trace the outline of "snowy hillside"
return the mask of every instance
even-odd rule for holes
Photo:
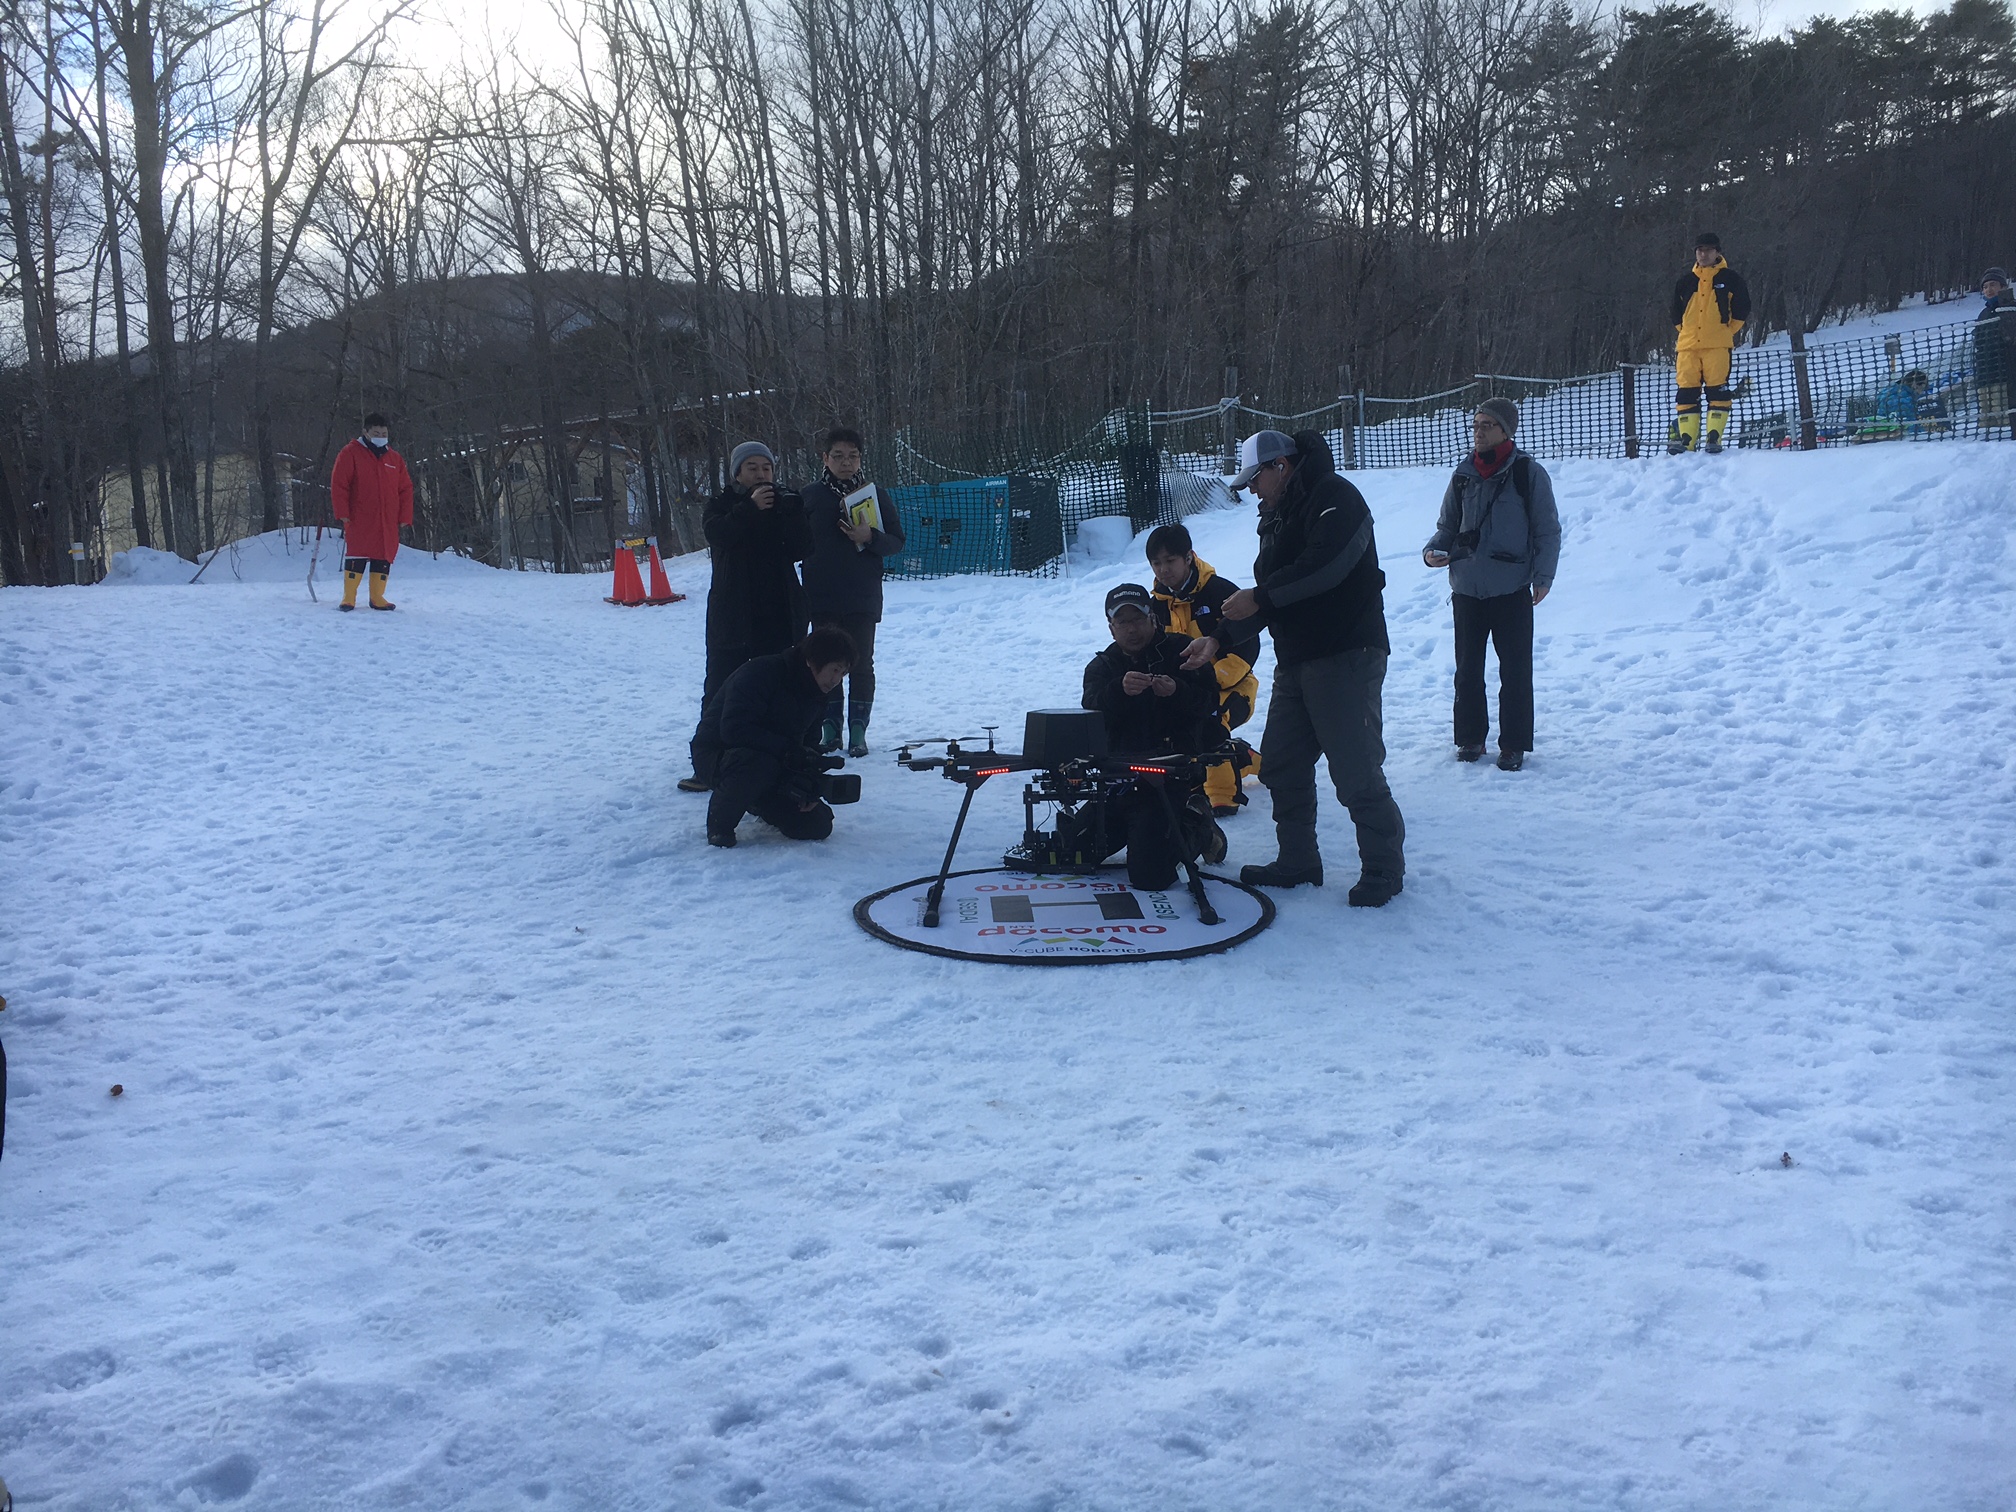
[[[1442,475],[1364,474],[1390,582],[1389,775],[1410,827],[1407,892],[1384,911],[1348,911],[1349,826],[1325,799],[1330,888],[1282,895],[1277,925],[1231,954],[1182,963],[1037,972],[899,953],[852,924],[853,900],[935,866],[957,790],[889,763],[887,746],[1072,701],[1118,566],[1060,581],[966,579],[893,585],[866,797],[822,847],[791,846],[750,821],[732,853],[702,844],[702,800],[675,792],[700,674],[702,605],[616,611],[603,583],[400,559],[391,616],[313,606],[292,561],[198,584],[0,593],[0,991],[13,1086],[0,1182],[0,1467],[22,1508],[800,1509],[2003,1508],[2016,1462],[2016,1259],[2012,1259],[2016,900],[2016,576],[2008,447],[1956,445],[1557,466],[1566,541],[1560,584],[1539,613],[1539,749],[1523,774],[1450,760],[1446,590],[1419,562]],[[1016,838],[1017,789],[996,781],[974,807],[968,864]],[[1195,518],[1202,554],[1243,577],[1252,539],[1244,511]],[[1272,855],[1264,793],[1229,827],[1233,866]]]

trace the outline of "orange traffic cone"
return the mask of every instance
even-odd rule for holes
[[[618,542],[615,550],[613,594],[604,601],[624,606],[635,606],[646,602],[635,553],[628,542]]]
[[[649,593],[643,602],[653,605],[667,604],[683,600],[685,596],[671,590],[654,538],[647,541],[650,580]]]

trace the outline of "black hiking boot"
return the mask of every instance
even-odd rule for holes
[[[735,830],[710,830],[707,835],[707,841],[710,846],[721,848],[734,848],[737,843],[737,836]]]
[[[1516,750],[1501,750],[1496,762],[1498,769],[1509,772],[1515,772],[1521,770],[1523,766],[1524,753]]]
[[[711,783],[697,774],[680,779],[676,786],[679,791],[689,793],[707,793],[711,791]]]
[[[1381,907],[1404,890],[1401,880],[1373,876],[1366,873],[1349,891],[1347,901],[1350,907]]]
[[[1479,760],[1484,755],[1485,747],[1481,744],[1474,745],[1459,745],[1456,749],[1456,759],[1465,763],[1473,763]]]
[[[1288,865],[1277,859],[1270,863],[1242,866],[1239,881],[1249,886],[1262,886],[1276,888],[1292,888],[1306,883],[1318,887],[1323,886],[1323,870],[1320,861],[1303,866]]]

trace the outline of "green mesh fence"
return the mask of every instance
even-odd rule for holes
[[[901,432],[876,451],[904,518],[911,545],[890,570],[910,577],[977,573],[1056,574],[1088,518],[1124,519],[1134,532],[1236,502],[1223,481],[1235,464],[1238,439],[1259,429],[1321,431],[1342,469],[1454,466],[1470,447],[1470,417],[1484,397],[1506,396],[1521,405],[1520,444],[1542,459],[1639,457],[1664,454],[1675,405],[1674,367],[1653,362],[1561,379],[1487,373],[1438,393],[1402,398],[1355,393],[1300,412],[1275,412],[1228,399],[1190,410],[1115,409],[1087,425],[1036,432],[1024,427],[984,437]],[[1996,320],[1956,323],[1881,336],[1831,340],[1822,332],[1797,347],[1783,338],[1735,353],[1727,444],[1746,449],[2009,438],[2012,378],[2016,378],[2016,310]]]

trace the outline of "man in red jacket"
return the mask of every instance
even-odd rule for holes
[[[390,611],[397,607],[383,596],[389,571],[399,546],[399,529],[413,521],[413,485],[402,456],[389,447],[389,423],[381,413],[365,416],[362,435],[344,447],[333,466],[330,486],[333,512],[345,533],[344,593],[340,609],[355,610],[357,590],[368,566],[370,575],[370,608]]]

